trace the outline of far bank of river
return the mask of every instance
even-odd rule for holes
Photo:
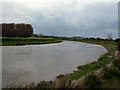
[[[17,38],[8,37],[10,38],[6,37],[2,37],[1,39],[0,37],[0,46],[17,46],[30,45],[38,45],[45,44],[58,43],[62,42],[63,41],[58,39],[52,38],[41,38],[31,37],[25,38],[21,38],[15,37]]]
[[[101,46],[97,45],[89,44],[79,42],[67,41],[63,41],[65,42],[55,44],[43,45],[39,45],[21,46],[3,46],[2,52],[3,56],[2,60],[3,70],[3,87],[5,87],[12,84],[15,85],[23,83],[28,83],[33,82],[37,83],[44,80],[53,80],[60,74],[67,74],[73,72],[75,69],[76,71],[77,66],[83,65],[96,60],[102,55],[106,53],[107,51],[106,49]]]

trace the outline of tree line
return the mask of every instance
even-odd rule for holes
[[[6,24],[8,23],[4,23],[0,24],[0,25],[2,28],[1,30],[0,28],[0,32],[3,34],[0,34],[2,37],[31,37],[31,36],[33,33],[33,29],[31,25],[29,24],[22,23],[18,24],[12,23]]]

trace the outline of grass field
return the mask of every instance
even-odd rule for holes
[[[2,38],[2,44],[0,45],[5,46],[13,46],[26,45],[32,45],[41,44],[45,44],[56,43],[63,42],[61,40],[52,38]]]

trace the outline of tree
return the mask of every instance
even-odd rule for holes
[[[112,40],[113,36],[112,33],[109,33],[107,36],[107,40]]]
[[[10,23],[8,24],[5,23],[1,24],[0,25],[2,25],[2,31],[0,28],[1,31],[0,32],[2,32],[2,36],[5,37],[31,37],[31,36],[33,33],[33,29],[31,25],[29,24],[23,24],[25,23],[18,24]]]

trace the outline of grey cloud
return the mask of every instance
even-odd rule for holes
[[[67,5],[65,4],[57,4],[53,6],[55,7],[48,9],[41,9],[35,10],[24,7],[18,6],[19,5],[13,6],[9,5],[5,3],[4,3],[3,14],[3,21],[6,22],[12,21],[13,22],[23,22],[30,23],[33,25],[34,29],[34,33],[40,33],[52,35],[70,36],[74,36],[76,35],[90,37],[90,36],[101,37],[106,37],[107,33],[113,33],[114,37],[118,36],[117,35],[117,19],[118,21],[117,14],[117,3],[95,3],[88,5],[86,5],[81,8],[79,3],[68,3]],[[8,17],[9,15],[9,19]],[[10,19],[11,18],[13,19]]]

